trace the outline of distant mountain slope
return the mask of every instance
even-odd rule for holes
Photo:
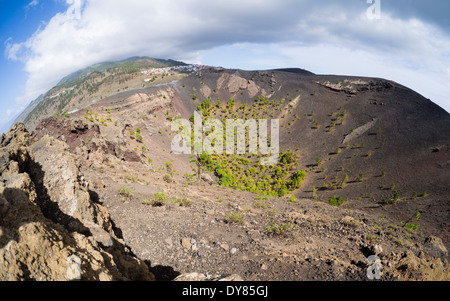
[[[27,117],[36,107],[44,98],[44,95],[40,95],[40,96],[31,102],[25,109],[17,118],[15,121],[16,122],[24,122],[24,121]]]
[[[186,65],[185,63],[177,61],[172,60],[156,59],[145,57],[132,57],[127,59],[119,61],[111,62],[106,62],[93,65],[81,70],[75,72],[63,78],[56,86],[58,86],[69,83],[73,81],[79,80],[85,78],[90,74],[94,72],[104,72],[108,70],[113,68],[120,67],[129,70],[136,70],[142,68],[150,68],[148,67],[157,68],[171,66]]]
[[[161,82],[165,78],[152,78],[152,82],[145,82],[148,76],[141,73],[141,70],[153,68],[160,68],[178,66],[186,66],[185,62],[144,57],[133,57],[124,60],[112,62],[103,62],[83,69],[73,73],[65,77],[54,87],[45,94],[40,96],[29,104],[27,108],[19,115],[15,122],[24,122],[29,129],[33,129],[40,120],[50,116],[80,109],[98,100],[111,95],[120,91],[135,88],[141,88],[154,82]]]

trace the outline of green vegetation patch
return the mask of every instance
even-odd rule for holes
[[[328,203],[333,206],[338,207],[339,207],[344,203],[344,199],[343,198],[339,196],[339,197],[334,196],[330,198],[329,197]]]
[[[284,196],[300,188],[306,176],[305,171],[298,168],[298,155],[289,151],[280,151],[279,160],[275,165],[262,165],[260,160],[268,157],[268,155],[258,154],[233,155],[225,154],[224,150],[223,154],[208,154],[204,152],[191,161],[195,166],[193,169],[194,173],[199,177],[203,171],[214,173],[218,180],[219,185],[269,196]],[[236,108],[236,100],[230,99],[224,104],[219,100],[213,103],[211,99],[203,100],[197,107],[197,111],[201,111],[205,124],[209,118],[214,118],[222,121],[224,137],[226,134],[226,119],[240,119],[244,120],[253,119],[269,119],[273,117],[285,106],[284,101],[271,100],[258,96],[257,100],[252,104],[243,104]],[[249,134],[249,130],[247,126],[245,129],[245,137],[247,138]],[[235,148],[237,144],[237,135],[235,132]],[[192,115],[189,121],[194,122],[194,115]],[[227,141],[223,140],[225,150]],[[210,144],[214,147],[215,140]],[[194,135],[190,136],[194,139]]]

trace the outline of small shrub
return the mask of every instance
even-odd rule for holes
[[[244,221],[244,217],[243,214],[235,213],[228,213],[226,216],[226,222],[231,223],[242,223]]]
[[[230,108],[230,109],[234,107],[235,103],[235,99],[230,98],[227,103],[228,108]]]
[[[283,196],[287,194],[288,192],[288,190],[285,184],[278,192],[278,196],[282,197]]]
[[[397,193],[399,192],[395,192],[392,197],[392,200],[394,204],[396,204],[400,197],[401,196]]]
[[[358,180],[359,182],[363,182],[364,180],[364,176],[361,172],[361,174],[359,174]]]
[[[168,197],[164,194],[166,193],[159,192],[161,193],[154,193],[152,201],[152,205],[155,206],[163,206],[167,204],[168,202]]]
[[[169,161],[168,160],[165,164],[167,172],[168,172],[168,174],[172,176],[174,172],[173,168],[173,164]]]
[[[350,217],[345,217],[342,219],[342,223],[347,226],[356,227],[357,227],[362,223],[358,220],[356,220]]]
[[[344,182],[348,182],[349,178],[348,174],[346,173],[344,176]]]
[[[415,216],[417,220],[420,220],[420,212],[418,211],[417,210]]]
[[[288,223],[283,223],[279,225],[275,222],[272,222],[272,224],[270,226],[266,227],[266,232],[277,235],[283,235],[285,234],[292,229],[293,225],[293,223],[292,221]]]
[[[147,199],[142,199],[141,202],[142,204],[147,205],[152,205],[153,202]]]
[[[253,208],[266,208],[270,207],[270,203],[267,202],[269,201],[259,201],[255,202],[253,206],[255,207]]]
[[[123,198],[127,198],[129,199],[133,197],[133,191],[131,189],[124,186],[122,186],[119,190],[119,195],[123,197]]]
[[[416,223],[410,222],[412,223],[407,223],[404,225],[405,229],[410,230],[408,231],[412,231],[417,230],[418,226],[418,223]]]
[[[172,183],[173,182],[172,178],[170,174],[166,174],[163,176],[163,180],[168,183]]]
[[[376,243],[378,242],[378,238],[374,235],[370,234],[366,234],[365,238],[371,243]]]
[[[192,205],[193,201],[186,197],[184,197],[180,199],[176,199],[178,200],[176,201],[179,205],[184,207],[188,207]]]
[[[316,199],[318,198],[317,191],[317,189],[314,185],[313,188],[313,198]]]
[[[294,173],[289,182],[291,189],[297,189],[301,187],[302,182],[305,178],[306,175],[304,170],[300,170],[295,173]]]
[[[294,194],[292,194],[290,200],[289,198],[289,202],[294,203],[296,203],[296,199]]]
[[[321,158],[316,158],[316,165],[319,166],[323,163],[322,162]]]
[[[333,206],[337,207],[341,206],[344,202],[344,199],[341,197],[335,197],[335,196],[331,198],[330,197],[328,203]]]

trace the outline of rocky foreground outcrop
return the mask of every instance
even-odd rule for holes
[[[140,260],[134,256],[115,233],[113,225],[105,208],[91,200],[93,192],[89,191],[89,184],[84,180],[74,155],[69,153],[68,145],[49,136],[45,136],[35,142],[22,124],[16,124],[9,132],[0,136],[0,280],[155,280],[148,263]]]

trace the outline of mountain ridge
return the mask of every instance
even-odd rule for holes
[[[129,58],[117,61],[108,61],[100,63],[95,64],[85,68],[77,71],[67,76],[60,80],[56,86],[59,86],[70,82],[74,80],[81,79],[86,76],[90,73],[95,71],[102,72],[112,68],[117,67],[125,63],[135,63],[136,61],[140,61],[144,60],[153,61],[155,66],[159,63],[163,66],[185,65],[185,63],[168,59],[169,60],[162,59],[158,59],[146,57],[135,56]]]
[[[125,59],[116,61],[107,61],[102,63],[98,63],[79,70],[68,75],[63,78],[51,89],[31,102],[18,116],[14,122],[24,122],[32,131],[39,121],[29,121],[33,119],[32,115],[40,115],[45,108],[53,105],[50,103],[46,104],[43,109],[36,108],[42,104],[43,100],[51,96],[52,92],[65,85],[78,81],[84,81],[91,73],[101,73],[128,63],[135,68],[157,67],[178,66],[186,66],[187,64],[183,62],[170,59],[157,59],[144,56],[136,56]],[[299,68],[278,68],[274,69],[263,70],[268,72],[272,71],[294,73],[306,75],[317,76],[317,75],[307,70]],[[70,109],[66,106],[59,107],[60,111],[50,110],[52,111],[51,115],[64,113],[76,109],[80,109],[89,104],[84,102],[83,105],[76,104],[74,108]],[[353,78],[357,79],[364,78],[374,78],[369,76],[363,77],[354,75],[352,76],[344,76],[347,78]],[[322,78],[331,77],[338,77],[341,75],[321,74]],[[111,90],[109,94],[96,96],[105,97],[112,95]],[[120,91],[120,84],[115,85]],[[213,67],[215,68],[222,69],[221,67]],[[227,69],[230,70],[239,70],[237,69]],[[90,96],[96,97],[95,94]],[[384,80],[382,78],[377,79]]]
[[[96,73],[101,76],[101,75],[109,70],[125,68],[125,70],[119,72],[133,73],[137,73],[139,69],[151,68],[152,67],[156,68],[172,66],[186,66],[186,63],[168,59],[158,59],[146,57],[136,56],[117,61],[109,61],[95,64],[79,70],[68,75],[63,78],[51,89],[31,102],[17,117],[14,122],[24,122],[29,127],[30,119],[33,119],[33,115],[40,116],[47,108],[52,106],[51,101],[47,101],[47,104],[43,104],[43,100],[48,100],[56,90],[61,90],[67,85],[69,89],[78,84],[83,84],[91,74]],[[50,115],[60,113],[58,110],[51,110]],[[57,108],[61,110],[67,105],[63,104]],[[33,122],[31,128],[37,123]],[[77,96],[71,95],[70,97],[72,98]]]

